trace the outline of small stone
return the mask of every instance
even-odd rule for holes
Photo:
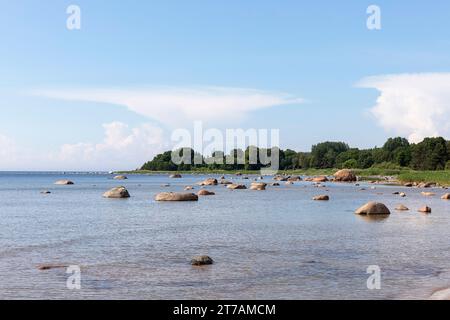
[[[191,265],[195,266],[212,265],[214,262],[212,258],[208,256],[205,255],[201,256],[197,256],[191,259]]]

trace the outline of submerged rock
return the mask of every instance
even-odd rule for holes
[[[203,190],[201,190],[196,194],[199,196],[204,196],[215,195],[215,193],[213,192],[211,192],[207,190],[201,189]]]
[[[325,201],[329,200],[329,196],[327,195],[320,195],[313,197],[313,200],[318,201]]]
[[[372,215],[372,214],[376,215],[380,214],[381,215],[389,215],[390,213],[389,209],[382,203],[374,202],[369,202],[355,211],[356,214],[365,215]]]
[[[334,175],[335,179],[335,181],[350,182],[357,181],[357,178],[353,171],[346,169],[345,169],[337,171]]]
[[[53,269],[57,269],[68,268],[68,265],[64,265],[50,264],[45,264],[43,265],[39,265],[38,268],[39,270],[44,271]]]
[[[206,186],[217,185],[218,183],[217,179],[213,178],[209,178],[199,183],[199,185],[204,186]]]
[[[193,257],[191,261],[191,265],[196,266],[208,265],[212,265],[214,262],[212,258],[208,256],[204,255],[200,256],[197,256]]]
[[[198,201],[198,197],[196,194],[190,193],[180,193],[168,192],[164,192],[156,195],[155,200],[158,201]]]
[[[400,211],[407,211],[410,209],[405,206],[401,204],[402,205],[398,205],[395,209],[395,210]]]
[[[54,183],[56,185],[74,185],[74,182],[73,182],[69,180],[59,180]]]
[[[129,198],[130,196],[129,192],[128,191],[125,187],[121,186],[119,186],[111,189],[103,194],[103,197],[108,198]]]
[[[250,189],[252,190],[256,190],[261,191],[266,190],[266,188],[267,184],[262,182],[255,182],[251,183]]]
[[[425,213],[431,213],[432,211],[432,209],[431,208],[427,206],[425,206],[421,207],[418,211],[418,212]]]
[[[240,184],[230,184],[226,186],[228,187],[227,188],[232,190],[241,189],[246,189],[248,188],[244,185]]]

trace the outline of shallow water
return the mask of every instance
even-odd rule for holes
[[[198,202],[158,203],[153,200],[156,193],[163,191],[182,191],[184,187],[203,180],[206,176],[186,175],[181,179],[170,179],[165,175],[157,176],[135,175],[124,181],[115,181],[107,174],[0,173],[0,299],[324,299],[426,299],[435,289],[450,286],[450,202],[439,199],[446,190],[434,189],[435,197],[423,197],[420,189],[377,185],[375,190],[366,185],[326,183],[327,188],[316,188],[309,182],[298,182],[291,186],[269,187],[266,191],[228,190],[223,185],[208,187],[216,196],[201,197]],[[393,212],[387,219],[367,219],[355,215],[353,210],[371,200],[384,202]],[[41,264],[81,265],[81,290],[67,290],[66,285],[67,275],[64,269],[41,271],[36,268]],[[368,265],[378,265],[381,269],[381,290],[367,290]],[[103,192],[117,185],[126,185],[132,197],[128,199],[103,199]],[[210,255],[215,261],[214,265],[200,268],[189,265],[191,257],[200,254]],[[65,178],[73,180],[74,186],[55,186],[54,181]],[[312,196],[329,193],[330,202],[312,201]],[[418,213],[417,209],[427,203],[434,211],[429,215]],[[400,202],[410,208],[409,212],[397,212],[392,209]],[[391,194],[395,191],[407,192],[406,199]],[[50,190],[52,194],[42,195],[41,190]],[[248,185],[250,181],[232,177]],[[160,187],[169,182],[171,187]]]

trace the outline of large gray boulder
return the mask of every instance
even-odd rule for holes
[[[121,186],[119,186],[111,189],[103,194],[103,197],[108,198],[129,198],[130,196],[129,192],[128,191],[125,187]]]
[[[369,202],[355,211],[356,214],[363,215],[389,215],[390,213],[389,209],[383,204],[382,203],[374,202]]]
[[[158,201],[198,201],[198,197],[196,194],[192,193],[180,193],[168,192],[164,192],[156,195],[155,200]]]
[[[353,171],[346,169],[345,169],[337,171],[334,175],[335,181],[350,182],[357,181],[357,178]]]

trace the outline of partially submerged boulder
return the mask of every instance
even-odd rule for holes
[[[266,188],[267,184],[262,182],[255,182],[251,183],[250,189],[252,190],[256,190],[261,191],[266,190]]]
[[[432,192],[421,192],[422,195],[427,196],[433,196],[436,194]]]
[[[357,180],[357,178],[353,171],[347,169],[343,169],[338,171],[334,174],[335,181],[350,182],[358,181]]]
[[[182,178],[181,174],[173,174],[169,176],[169,178],[176,179]]]
[[[158,201],[198,201],[198,197],[196,194],[192,193],[180,193],[168,192],[164,192],[156,195],[155,200]]]
[[[218,183],[217,179],[213,178],[209,178],[199,183],[199,185],[204,186],[208,186],[217,185]]]
[[[320,195],[313,197],[313,200],[318,201],[327,201],[329,200],[329,196],[327,195]]]
[[[59,180],[54,183],[56,185],[74,185],[74,182],[73,182],[69,180]]]
[[[397,206],[396,205],[395,210],[400,211],[407,211],[410,209],[402,204],[401,204]]]
[[[446,200],[450,200],[450,193],[448,193],[444,194],[441,198],[441,199]]]
[[[113,178],[115,180],[124,180],[128,179],[127,176],[123,175],[118,175]]]
[[[208,265],[212,265],[214,262],[212,258],[208,256],[204,255],[200,256],[193,257],[191,261],[191,265],[196,266]]]
[[[317,182],[326,182],[330,180],[325,176],[318,176],[320,177],[315,177],[310,181]]]
[[[368,203],[361,207],[355,211],[356,214],[365,215],[389,215],[390,213],[389,209],[382,203],[376,202],[368,202]]]
[[[121,186],[119,186],[114,188],[113,188],[103,194],[103,197],[108,198],[129,198],[130,196],[129,192],[128,191],[125,187]]]
[[[431,213],[432,211],[432,209],[431,208],[427,206],[422,206],[424,207],[419,208],[418,212],[425,213]]]
[[[213,192],[208,191],[208,190],[203,189],[201,190],[196,194],[199,196],[204,196],[215,195],[215,193]]]
[[[44,190],[39,193],[43,194],[50,194],[52,193],[48,190]]]
[[[219,182],[219,184],[224,185],[228,185],[233,183],[229,181],[224,179],[221,179]]]
[[[405,183],[404,186],[407,187],[413,187],[413,183],[409,182],[407,183]]]
[[[289,177],[287,180],[287,181],[294,182],[302,181],[302,178],[299,176],[291,176],[293,177]]]
[[[232,190],[241,189],[246,189],[248,188],[244,185],[240,184],[230,184],[226,186],[228,187],[227,188]]]

